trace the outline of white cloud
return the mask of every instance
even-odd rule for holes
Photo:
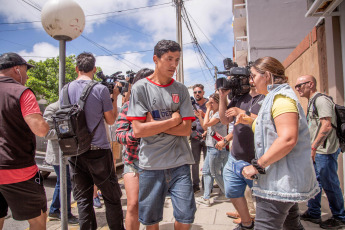
[[[44,42],[41,43],[38,43],[33,46],[33,50],[31,52],[29,51],[23,50],[18,52],[18,54],[22,56],[26,59],[31,59],[35,61],[39,61],[47,59],[44,57],[57,57],[59,53],[59,48],[52,45],[48,43]],[[26,58],[26,57],[30,57],[31,58]]]

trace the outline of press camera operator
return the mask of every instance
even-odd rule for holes
[[[219,109],[220,121],[224,124],[228,124],[235,120],[237,115],[241,113],[245,113],[250,116],[256,117],[260,108],[259,102],[265,97],[257,93],[254,86],[248,84],[250,75],[247,67],[237,67],[232,63],[231,59],[224,59],[224,66],[228,71],[227,75],[231,75],[230,79],[217,80],[217,86],[220,96],[220,105]],[[254,225],[250,216],[246,200],[244,196],[246,186],[252,187],[253,182],[237,175],[232,169],[232,165],[241,160],[250,163],[253,158],[255,158],[254,143],[254,136],[250,126],[240,124],[233,127],[233,142],[227,163],[224,168],[223,174],[226,197],[231,199],[232,202],[241,219],[240,227],[244,229],[253,229]],[[227,97],[230,93],[231,101],[227,106]]]

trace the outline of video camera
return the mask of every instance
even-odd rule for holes
[[[223,71],[217,72],[219,74],[223,74],[227,76],[230,76],[230,79],[224,78],[218,78],[216,82],[216,86],[218,90],[220,89],[227,90],[231,90],[229,97],[232,98],[238,95],[242,95],[249,92],[250,90],[249,78],[250,76],[250,70],[249,66],[245,67],[238,67],[237,63],[232,61],[231,58],[227,58],[223,60],[224,68],[227,70]]]
[[[105,85],[108,89],[110,94],[114,93],[113,92],[113,90],[116,84],[116,82],[119,82],[121,86],[118,86],[120,92],[123,97],[124,95],[124,93],[128,92],[129,83],[130,84],[132,84],[134,77],[136,73],[131,70],[127,71],[126,72],[126,77],[125,75],[121,75],[122,71],[120,71],[116,72],[109,76],[108,75],[104,75],[102,71],[101,71],[96,74],[98,78],[102,79],[101,84]]]

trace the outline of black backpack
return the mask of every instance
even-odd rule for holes
[[[90,134],[88,130],[84,108],[85,103],[88,96],[94,86],[99,83],[92,81],[85,86],[83,90],[80,98],[77,104],[71,104],[69,98],[68,92],[68,88],[69,84],[65,85],[62,90],[63,102],[61,105],[59,110],[52,116],[54,124],[58,138],[59,145],[64,156],[76,156],[84,153],[89,150],[91,146],[91,142],[95,132],[95,131],[100,123],[100,121]]]
[[[337,136],[339,140],[340,147],[343,153],[345,150],[345,107],[334,103],[332,97],[329,96],[321,93],[317,93],[313,98],[308,107],[307,113],[308,112],[309,114],[310,106],[313,106],[313,114],[311,115],[318,117],[318,112],[315,103],[317,98],[321,96],[324,96],[328,98],[335,104],[336,124],[337,125],[332,124],[332,126],[336,131]],[[326,139],[324,143],[324,147],[325,149],[327,139]]]

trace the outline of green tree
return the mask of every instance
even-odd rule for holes
[[[59,96],[58,88],[59,86],[59,59],[58,57],[52,58],[37,62],[30,60],[28,62],[36,67],[30,69],[27,73],[29,78],[27,82],[26,81],[26,86],[30,87],[34,91],[36,96],[38,100],[41,99],[45,99],[48,105],[49,104],[58,100]],[[71,82],[77,78],[77,74],[75,70],[76,63],[74,54],[66,57],[66,66],[65,83]]]
[[[58,100],[59,96],[59,57],[55,57],[57,58],[52,58],[37,62],[30,60],[28,62],[36,67],[29,69],[27,73],[29,78],[26,83],[26,86],[32,89],[35,93],[37,100],[44,99],[46,100],[48,104],[52,103]],[[66,84],[76,79],[78,75],[75,70],[76,64],[76,59],[75,55],[71,55],[66,58],[65,83]],[[101,67],[97,67],[97,72],[101,71]],[[93,79],[96,81],[101,81],[96,77]]]

